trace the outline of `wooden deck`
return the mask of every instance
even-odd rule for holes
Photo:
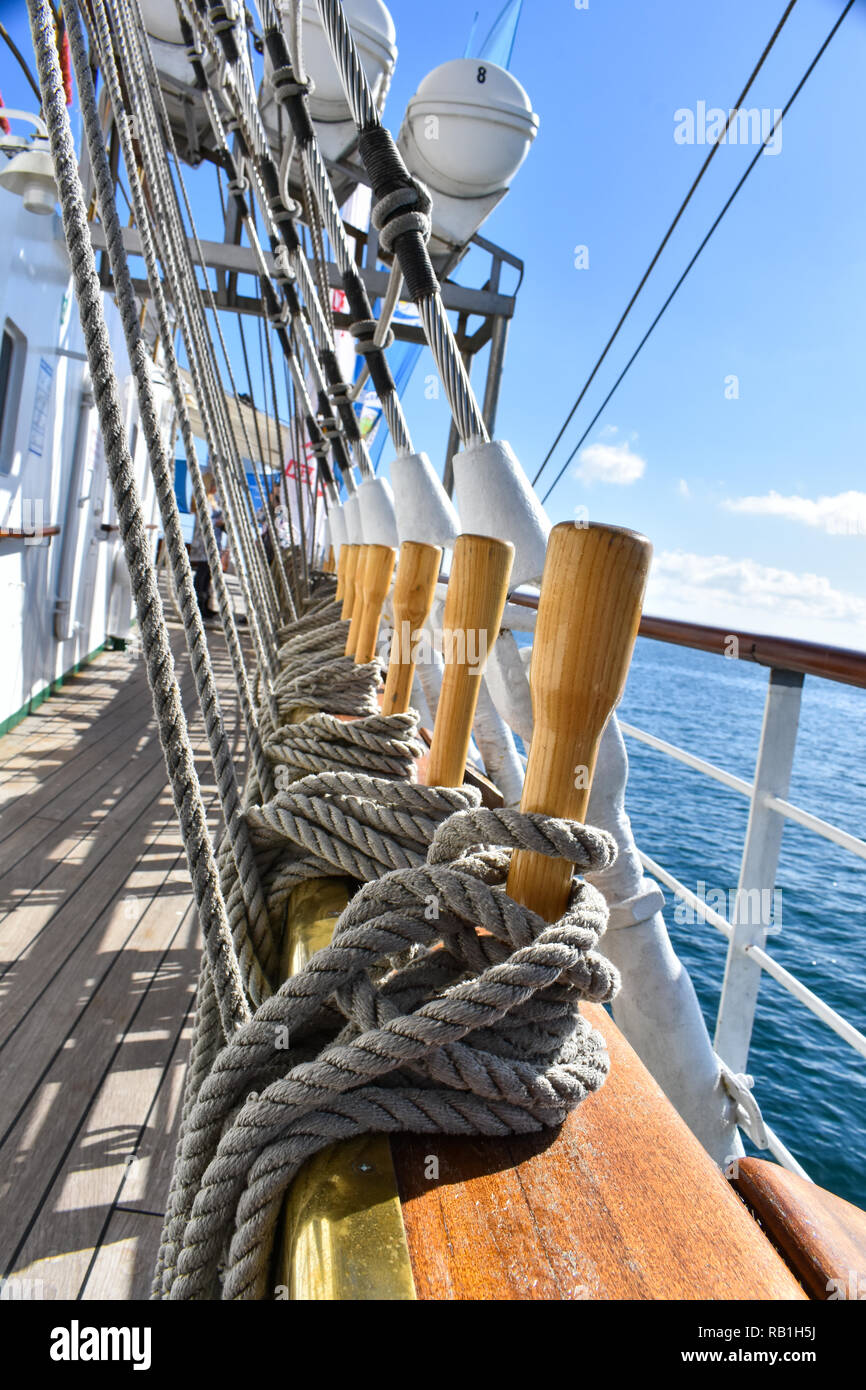
[[[0,742],[0,1251],[0,1278],[44,1281],[29,1296],[92,1299],[146,1299],[158,1244],[173,1155],[200,947],[189,881],[141,658],[133,653],[105,652]],[[212,829],[219,825],[219,808],[180,625],[172,622],[172,639]],[[231,671],[221,633],[208,633],[226,718],[238,761],[245,755]]]

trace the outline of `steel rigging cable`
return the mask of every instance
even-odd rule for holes
[[[533,479],[533,487],[537,483],[619,333],[628,316],[713,159],[719,147],[720,141],[713,144],[695,179],[630,299],[606,345],[598,358],[573,405]],[[791,0],[788,5],[728,117],[725,123],[724,135],[726,135],[732,120],[742,104],[798,0]]]
[[[633,353],[542,499],[542,503],[546,502],[591,431],[661,319],[761,157],[778,126],[787,114],[854,3],[854,0],[848,2],[806,70],[771,129],[722,208]],[[539,469],[534,480],[535,483],[543,469]]]

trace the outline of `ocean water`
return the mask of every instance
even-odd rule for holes
[[[764,1117],[817,1183],[866,1209],[866,1061],[770,977],[763,974],[748,1065]],[[866,862],[786,820],[777,885],[782,893],[782,931],[769,937],[767,951],[857,1028],[866,1032]],[[620,713],[624,720],[749,780],[753,779],[767,686],[767,671],[754,665],[639,638]],[[628,737],[630,775],[627,803],[638,846],[696,893],[700,882],[726,893],[735,891],[748,813],[747,799]],[[790,801],[862,838],[866,829],[866,691],[806,676]],[[675,948],[692,976],[711,1036],[714,1030],[728,941],[708,923],[684,924],[675,920],[673,895],[665,888],[667,925]]]

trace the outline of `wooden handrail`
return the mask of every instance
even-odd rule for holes
[[[848,685],[866,688],[866,652],[805,641],[652,616],[643,614],[638,635],[653,640],[721,655],[732,656],[732,639],[736,639],[736,658],[763,666],[784,669],[824,678]],[[539,596],[517,590],[509,595],[509,602],[517,606],[537,610]]]
[[[32,529],[18,528],[0,528],[0,541],[39,540],[61,534],[61,527],[57,525],[50,525]]]

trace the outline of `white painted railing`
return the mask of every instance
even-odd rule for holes
[[[765,949],[770,922],[764,912],[757,923],[740,906],[774,898],[784,821],[790,820],[861,859],[866,859],[866,841],[791,803],[787,798],[799,724],[801,694],[805,675],[866,689],[866,654],[817,644],[644,616],[639,629],[642,637],[757,664],[769,669],[768,689],[754,782],[748,781],[684,749],[620,719],[623,734],[729,788],[749,801],[750,809],[732,920],[718,912],[650,856],[640,853],[643,869],[728,940],[728,952],[714,1040],[715,1049],[738,1096],[738,1123],[760,1148],[766,1147],[785,1167],[809,1177],[743,1090],[762,971],[774,978],[787,992],[860,1055],[866,1058],[866,1036],[774,959]],[[514,631],[533,632],[538,603],[537,594],[519,590],[510,595],[503,624]]]
[[[803,673],[771,666],[754,782],[750,783],[697,756],[624,721],[619,721],[623,734],[745,796],[751,804],[735,904],[754,901],[748,895],[757,891],[762,902],[771,899],[775,889],[784,820],[790,820],[858,857],[866,860],[866,841],[791,803],[787,798],[798,728]],[[866,1036],[774,959],[765,948],[770,923],[763,917],[755,923],[750,912],[733,911],[731,922],[657,862],[642,854],[643,868],[728,940],[728,952],[714,1040],[716,1052],[733,1073],[745,1073],[762,970],[772,977],[800,1003],[858,1053],[866,1058]],[[803,1174],[803,1170],[773,1130],[763,1124],[768,1148],[783,1165]],[[742,1127],[755,1139],[748,1115],[741,1112]]]

